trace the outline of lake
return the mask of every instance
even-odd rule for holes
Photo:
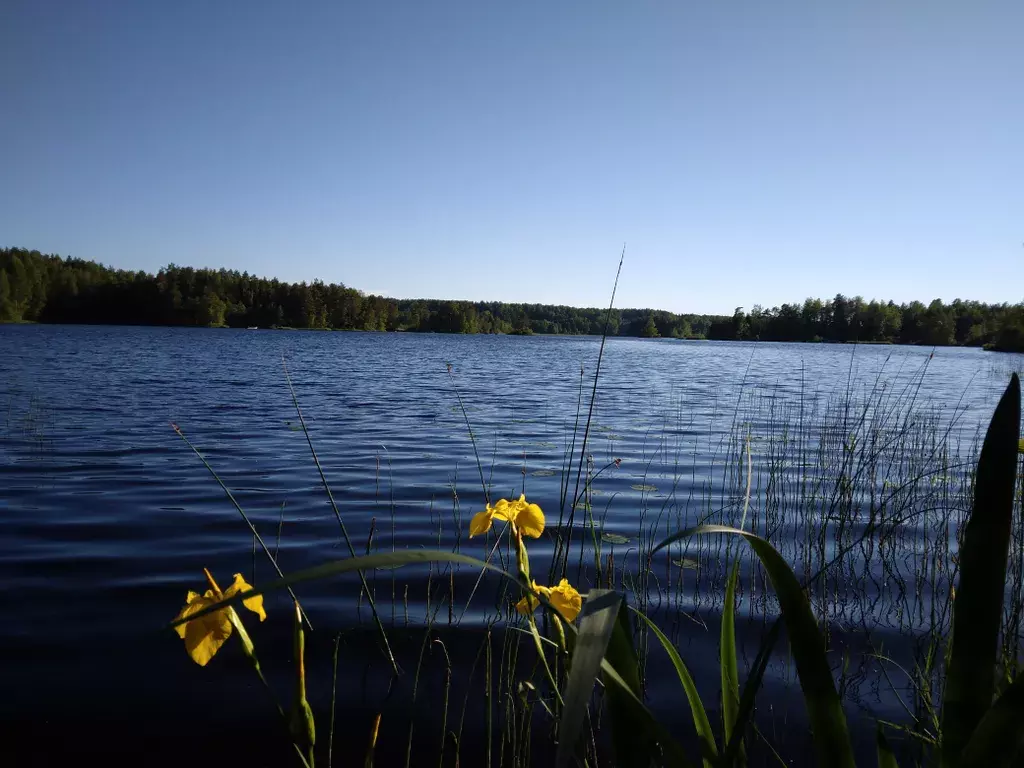
[[[0,642],[4,696],[0,698],[0,755],[29,755],[44,764],[69,755],[102,754],[112,761],[174,762],[184,749],[202,749],[200,764],[246,756],[256,765],[290,759],[271,704],[233,641],[204,669],[193,663],[166,624],[177,614],[189,589],[204,590],[204,566],[224,584],[238,571],[259,585],[274,572],[225,494],[170,424],[178,425],[226,483],[287,572],[348,555],[297,416],[282,364],[286,363],[315,448],[357,551],[434,547],[483,557],[485,545],[467,539],[469,517],[483,507],[482,473],[494,497],[525,493],[557,524],[566,447],[571,445],[583,378],[584,423],[600,338],[427,335],[78,326],[0,326]],[[808,526],[834,524],[813,515],[794,478],[832,466],[820,457],[855,450],[848,435],[897,423],[916,436],[904,449],[935,459],[956,470],[968,461],[1012,368],[1022,368],[1022,358],[965,349],[676,341],[615,338],[606,346],[588,446],[595,474],[590,514],[603,525],[602,562],[640,575],[638,552],[664,534],[714,514],[738,521],[745,435],[750,435],[753,487],[747,525],[770,533],[785,555],[808,569],[839,547],[850,529],[812,541]],[[436,723],[448,668],[435,644],[422,652],[426,616],[450,630],[443,636],[451,665],[452,722],[482,673],[472,670],[489,623],[507,609],[490,578],[475,593],[476,571],[427,566],[372,573],[376,598],[406,673],[389,689],[389,672],[354,577],[297,587],[313,626],[309,639],[311,697],[326,741],[334,638],[340,633],[336,740],[355,743],[361,756],[374,714],[382,712],[380,765],[405,759],[411,711],[417,714],[414,750],[434,765],[445,727]],[[653,615],[669,631],[713,702],[718,683],[715,597],[723,549],[717,544],[675,553],[642,581]],[[248,624],[272,684],[288,702],[291,623],[286,594],[268,595],[266,624]],[[889,615],[883,586],[881,608],[853,611],[842,599],[848,578],[822,598],[838,642],[866,656],[856,628],[865,615]],[[801,704],[781,662],[765,685],[777,734],[802,721]],[[650,701],[657,712],[683,712],[682,694],[653,646],[648,667]],[[869,712],[899,717],[895,701],[864,675],[849,708],[873,732]],[[772,606],[753,575],[741,610],[745,636],[757,637]],[[963,486],[952,468],[922,480],[912,506],[940,482],[949,515],[962,510]],[[483,764],[480,705],[471,703],[462,741],[465,765]],[[577,534],[572,547],[583,588],[597,573]],[[531,550],[535,573],[552,559],[553,540],[545,536]],[[847,519],[856,532],[863,491],[854,489]],[[413,671],[422,655],[424,673],[413,699]]]

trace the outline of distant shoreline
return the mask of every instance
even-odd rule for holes
[[[415,336],[443,335],[448,336],[501,336],[516,337],[527,336],[547,338],[601,338],[601,334],[537,333],[526,334],[501,332],[479,332],[473,333],[438,331],[422,331],[414,329],[368,330],[353,328],[304,328],[285,326],[251,327],[246,326],[212,325],[205,326],[178,324],[126,323],[46,322],[21,320],[17,321],[0,321],[0,326],[59,326],[192,329],[199,330],[269,331],[331,333],[405,334]],[[889,340],[851,340],[841,341],[825,339],[729,339],[631,336],[622,334],[606,337],[610,340],[623,339],[673,342],[758,343],[806,344],[811,345],[846,345],[891,346],[980,349],[984,351],[1021,354],[1024,350],[1006,349],[990,345],[974,345],[907,343]]]
[[[795,342],[807,342],[982,347],[1006,351],[1024,351],[1024,303],[1013,305],[956,300],[948,304],[936,299],[927,305],[917,301],[901,304],[837,295],[830,299],[810,299],[767,309],[755,304],[749,312],[737,306],[732,315],[682,314],[647,308],[617,309],[522,303],[423,299],[403,300],[365,294],[344,284],[286,283],[228,270],[198,269],[168,265],[156,274],[113,269],[99,263],[16,248],[0,249],[0,322],[37,322],[51,324],[125,325],[183,327],[197,326],[269,329],[387,331],[468,334],[587,336]]]

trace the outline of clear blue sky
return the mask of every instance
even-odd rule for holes
[[[617,305],[714,312],[843,293],[871,298],[1021,301],[1024,288],[1024,3],[1006,2],[763,2],[387,2],[132,2],[8,0],[0,4],[0,243],[95,259],[120,267],[154,270],[168,263],[227,267],[290,280],[324,279],[387,295],[605,305],[623,241],[627,254]]]

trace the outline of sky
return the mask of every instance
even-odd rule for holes
[[[8,0],[0,4],[0,244],[92,259],[121,268],[155,271],[167,264],[232,268],[291,281],[320,279],[390,296],[607,305],[623,245],[626,253],[616,305],[712,313],[842,294],[900,301],[962,298],[1016,302],[1024,299],[1024,8],[1021,2],[679,0],[675,2],[409,2],[135,2]]]

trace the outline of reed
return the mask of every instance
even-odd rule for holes
[[[481,543],[465,540],[481,511],[496,509],[491,472],[485,472],[462,391],[456,395],[474,453],[483,501],[468,527],[454,479],[450,515],[430,504],[433,550],[402,550],[396,542],[393,477],[385,476],[392,541],[382,549],[375,516],[362,553],[269,581],[176,622],[179,626],[253,597],[311,581],[356,573],[387,665],[413,668],[410,708],[374,715],[392,737],[403,727],[405,764],[569,765],[744,765],[783,759],[824,764],[911,764],[974,765],[1014,750],[1024,734],[1014,707],[1024,685],[1018,676],[1024,585],[1024,529],[1021,512],[1019,379],[1014,373],[985,437],[962,423],[963,408],[940,413],[921,396],[929,365],[926,360],[898,389],[880,372],[872,382],[850,381],[843,393],[790,400],[748,387],[720,410],[729,428],[703,433],[690,429],[684,403],[666,414],[641,469],[634,530],[627,537],[610,523],[611,497],[601,508],[602,485],[620,467],[615,457],[593,456],[595,382],[587,404],[582,373],[577,411],[567,431],[557,521],[534,548],[522,535],[531,525],[500,514]],[[768,679],[799,691],[804,711],[780,713],[764,702]],[[718,625],[718,675],[686,665],[690,642],[712,643]],[[296,741],[297,753],[330,766],[336,751],[333,689],[326,752]],[[557,582],[565,576],[583,596],[583,611],[570,619]],[[658,497],[646,489],[667,479],[647,476],[654,457],[675,471]],[[778,716],[808,723],[803,742],[774,728]],[[422,580],[402,581],[403,567],[427,568],[424,599],[408,600]],[[375,601],[378,570],[392,581],[382,604]],[[541,610],[538,615],[512,607],[532,598]],[[665,680],[679,680],[678,694],[665,700]],[[418,629],[418,642],[391,642]],[[546,588],[530,575],[546,573]]]

